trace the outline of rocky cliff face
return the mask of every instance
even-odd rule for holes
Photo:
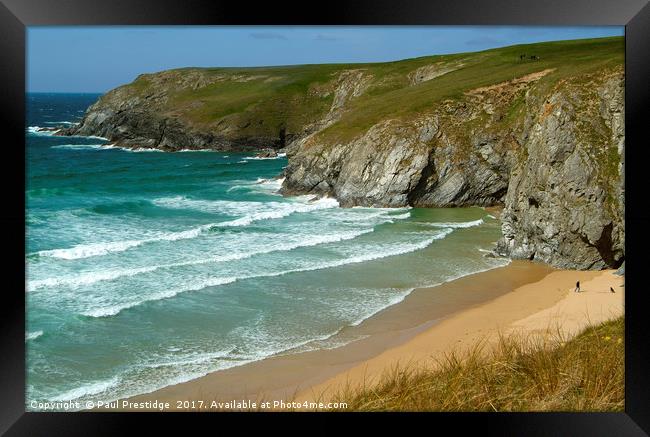
[[[112,90],[89,108],[80,125],[60,131],[64,135],[100,135],[120,147],[174,150],[205,148],[219,150],[286,149],[288,160],[281,191],[287,195],[309,193],[336,197],[342,206],[415,207],[503,206],[502,236],[494,252],[506,256],[543,261],[559,267],[589,269],[619,266],[624,260],[624,111],[623,40],[614,38],[546,43],[525,46],[525,53],[535,53],[535,60],[521,60],[522,46],[469,54],[429,57],[379,64],[290,66],[248,69],[184,69],[143,75],[131,84]]]
[[[86,114],[79,125],[61,131],[59,135],[93,135],[105,137],[118,147],[131,148],[155,148],[167,151],[186,149],[242,150],[282,146],[284,141],[279,132],[275,135],[247,135],[236,130],[236,123],[225,123],[220,127],[209,124],[194,123],[185,115],[192,110],[192,105],[175,104],[173,96],[188,90],[197,91],[219,82],[246,80],[235,74],[231,77],[217,76],[213,77],[196,72],[182,73],[172,71],[151,75],[143,75],[133,83],[115,89],[103,96],[87,110]],[[147,82],[144,87],[139,82]]]
[[[500,253],[517,258],[537,259],[557,266],[582,269],[596,269],[619,266],[624,260],[624,187],[623,183],[624,123],[624,98],[623,76],[621,72],[614,72],[581,84],[567,84],[552,91],[533,118],[525,140],[527,154],[512,170],[502,216],[503,234],[497,249]]]
[[[172,152],[183,149],[204,149],[245,151],[270,148],[279,149],[314,132],[322,130],[340,119],[347,105],[365,92],[373,78],[365,69],[349,69],[333,66],[310,66],[294,71],[290,68],[250,69],[181,69],[141,75],[133,82],[110,91],[89,108],[79,125],[62,129],[58,135],[93,135],[105,137],[116,146],[127,148],[154,148]]]
[[[395,207],[409,205],[422,207],[438,206],[492,205],[502,202],[508,186],[508,176],[516,146],[508,136],[476,135],[472,145],[478,153],[467,154],[464,148],[456,145],[451,135],[445,131],[444,117],[435,114],[421,116],[407,123],[395,120],[388,120],[375,125],[364,134],[351,142],[327,146],[310,139],[292,144],[288,150],[289,164],[285,170],[285,179],[282,190],[285,194],[312,193],[336,197],[343,206],[360,205],[382,207]],[[449,108],[452,113],[463,108]]]
[[[553,70],[545,70],[491,86],[469,90],[462,99],[446,100],[433,110],[408,119],[391,119],[380,122],[350,142],[329,144],[315,134],[293,143],[288,150],[289,164],[285,171],[284,193],[314,193],[336,197],[343,205],[436,207],[503,204],[507,190],[511,172],[525,150],[516,120],[510,120],[513,105],[522,99],[532,83],[540,79]]]
[[[312,193],[336,197],[345,206],[428,206],[503,205],[503,238],[498,242],[497,253],[515,258],[540,260],[564,268],[593,269],[619,266],[624,259],[624,190],[622,173],[624,149],[623,74],[621,69],[612,69],[571,81],[562,81],[538,90],[537,82],[553,70],[544,70],[491,86],[469,90],[462,99],[444,101],[437,109],[410,119],[389,119],[376,124],[352,141],[328,144],[315,134],[293,143],[288,149],[289,161],[282,190],[285,194]]]

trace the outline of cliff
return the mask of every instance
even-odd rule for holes
[[[267,148],[282,148],[292,141],[318,130],[336,120],[344,104],[356,94],[363,85],[359,78],[344,65],[308,65],[299,66],[256,68],[187,68],[140,75],[135,81],[110,91],[89,107],[79,125],[62,130],[60,135],[95,135],[107,138],[118,147],[131,148],[156,148],[171,152],[183,149],[204,149],[245,151]]]
[[[301,66],[251,69],[183,69],[141,76],[133,83],[109,92],[89,109],[80,125],[63,134],[101,135],[124,147],[154,147],[172,151],[184,148],[211,148],[222,150],[269,147],[286,148],[288,159],[282,191],[286,194],[311,193],[336,197],[344,205],[433,207],[503,205],[503,236],[495,248],[498,254],[547,262],[556,266],[583,269],[618,267],[624,259],[624,85],[622,37],[513,46],[475,53],[429,57],[379,64]]]

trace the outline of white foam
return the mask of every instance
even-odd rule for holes
[[[42,330],[38,330],[38,331],[31,332],[27,332],[25,338],[26,336],[26,341],[33,340],[43,335],[43,331]]]
[[[152,200],[155,205],[169,208],[198,210],[204,212],[241,216],[237,219],[213,224],[216,226],[222,226],[226,227],[237,226],[245,226],[257,221],[283,218],[296,213],[302,213],[331,208],[337,208],[340,204],[333,198],[322,198],[312,202],[310,196],[299,197],[292,202],[256,202],[192,199],[182,196],[168,197]],[[273,180],[273,184],[279,183]],[[268,184],[264,182],[258,185]]]
[[[331,262],[324,263],[313,266],[259,275],[244,276],[237,279],[247,279],[261,277],[272,277],[281,276],[292,273],[320,270],[352,264],[365,262],[384,258],[408,253],[423,249],[430,245],[433,241],[444,238],[451,230],[444,232],[436,236],[417,243],[405,243],[395,245],[383,252],[375,252],[354,256]]]
[[[392,245],[383,251],[374,250],[369,253],[349,257],[331,262],[327,262],[310,266],[282,271],[232,277],[216,277],[200,280],[186,287],[166,291],[148,296],[141,300],[94,309],[81,313],[90,317],[105,317],[117,315],[123,310],[137,306],[147,302],[170,298],[185,292],[201,290],[209,287],[228,284],[240,280],[264,277],[275,277],[293,273],[319,270],[370,261],[408,253],[423,249],[436,240],[441,239],[453,231],[452,229],[445,229],[437,235],[416,243],[405,243]],[[327,237],[322,235],[321,243],[314,242],[314,246],[326,241]]]
[[[241,357],[233,356],[234,350],[223,346],[218,351],[194,352],[184,353],[178,356],[160,357],[158,362],[148,362],[136,364],[136,366],[146,368],[177,367],[182,374],[155,381],[150,381],[146,387],[139,384],[126,386],[126,380],[124,386],[129,392],[127,396],[123,390],[110,390],[121,385],[121,378],[117,376],[110,379],[92,382],[64,393],[51,400],[56,401],[66,401],[106,393],[104,397],[125,398],[196,378],[213,371],[237,366],[258,360],[285,351],[292,352],[301,347],[310,343],[327,340],[335,336],[344,328],[342,327],[331,333],[314,337],[307,340],[296,341],[291,345],[280,347],[276,345],[256,351],[248,357]],[[400,293],[386,303],[374,309],[367,314],[351,323],[352,327],[358,325],[368,318],[382,310],[401,301],[412,292],[412,288]],[[329,347],[317,344],[317,348],[328,348],[342,346],[341,342],[337,343],[333,342]],[[494,266],[483,270],[469,272],[458,276],[460,277],[494,268]],[[455,279],[451,278],[444,282]]]
[[[286,178],[279,178],[275,179],[266,179],[258,180],[255,184],[262,188],[266,188],[271,190],[276,191],[280,189],[285,179]]]
[[[245,157],[242,159],[247,160],[271,160],[278,159],[286,157],[286,153],[278,153],[276,156],[272,157],[258,157],[260,156]]]
[[[496,219],[496,217],[490,214],[489,214],[486,216],[492,219]]]
[[[198,237],[201,233],[208,230],[212,228],[216,224],[208,224],[193,228],[189,229],[185,231],[181,231],[164,234],[154,238],[143,240],[143,242],[166,241],[175,241],[185,239],[189,239]]]
[[[74,246],[70,248],[45,250],[40,251],[36,254],[43,257],[51,257],[69,260],[84,258],[95,256],[104,255],[114,252],[119,252],[124,251],[130,248],[138,246],[144,243],[144,240],[130,240],[126,241],[122,241],[103,243],[82,244]]]
[[[51,398],[51,401],[60,402],[71,401],[87,396],[97,395],[109,389],[118,385],[120,380],[116,375],[115,377],[105,380],[95,381],[67,391],[55,397]]]
[[[339,206],[338,201],[332,198],[323,198],[309,204],[293,203],[286,203],[291,206],[280,209],[262,212],[253,213],[237,219],[220,223],[217,225],[227,227],[235,227],[246,226],[258,221],[283,218],[295,213],[302,213],[331,208],[335,208]]]
[[[173,267],[202,264],[212,263],[244,259],[259,255],[280,252],[284,252],[306,247],[311,247],[324,244],[333,243],[354,239],[362,235],[373,232],[373,228],[356,231],[343,232],[338,234],[322,235],[314,236],[310,239],[292,243],[287,243],[269,247],[265,249],[244,253],[227,255],[210,258],[203,260],[198,260],[166,265],[160,267]]]
[[[277,345],[258,350],[247,356],[234,356],[235,348],[223,348],[217,351],[201,352],[193,352],[152,363],[141,363],[136,366],[143,368],[153,368],[191,366],[181,374],[147,389],[141,388],[136,392],[132,392],[127,396],[123,395],[119,398],[129,397],[134,395],[159,389],[163,387],[185,382],[205,375],[211,372],[239,366],[264,359],[271,356],[317,349],[330,349],[342,346],[360,339],[357,337],[340,341],[333,341],[329,344],[318,344],[314,347],[309,347],[310,344],[335,340],[337,335],[346,327],[342,326],[331,332],[286,345]],[[415,288],[411,288],[402,291],[388,301],[378,306],[346,326],[357,326],[386,308],[402,302]],[[75,391],[69,391],[65,395],[84,393],[84,396],[98,393],[112,387],[105,382],[100,382],[87,385]],[[508,260],[482,269],[465,272],[453,277],[448,278],[442,282],[431,285],[433,287],[466,276],[486,271],[506,265],[512,261]],[[177,348],[169,348],[173,351],[180,350]],[[214,360],[222,360],[216,364]],[[194,364],[201,367],[193,368]],[[63,400],[63,394],[58,400]]]
[[[434,235],[434,240],[442,239],[446,237],[446,236],[450,234],[455,230],[452,228],[443,228],[440,233],[435,236]]]
[[[379,312],[389,307],[397,304],[403,301],[415,288],[411,288],[401,293],[389,300],[386,304],[366,315],[352,322],[349,326],[357,326],[369,318],[373,316]]]
[[[73,288],[90,285],[103,281],[109,281],[125,277],[129,277],[151,272],[161,269],[232,261],[250,258],[254,256],[272,253],[289,251],[301,248],[350,240],[374,231],[371,229],[363,229],[365,230],[345,232],[339,234],[315,236],[307,240],[273,246],[260,250],[213,257],[204,259],[137,268],[94,272],[88,272],[72,276],[50,278],[28,282],[28,291],[34,291],[38,289],[57,286],[67,286]]]
[[[42,127],[36,126],[29,126],[27,129],[28,133],[33,135],[42,136],[52,136],[56,133],[60,131],[60,130],[61,129],[52,131],[52,130],[41,131]]]
[[[278,204],[270,202],[227,201],[223,200],[192,199],[184,196],[169,197],[159,198],[152,200],[153,204],[160,207],[175,209],[184,209],[195,210],[203,212],[216,213],[230,215],[237,215],[244,214],[264,208],[276,208]]]
[[[479,219],[474,221],[462,222],[432,222],[424,223],[430,226],[438,227],[451,228],[468,228],[478,226],[484,223],[484,219]]]
[[[93,135],[66,135],[66,137],[75,138],[83,138],[96,139],[101,140],[108,141],[109,139],[105,137]]]
[[[51,146],[51,148],[56,149],[77,149],[81,150],[86,149],[91,149],[95,150],[100,149],[108,149],[115,148],[111,145],[91,144],[65,144],[61,145]]]
[[[200,353],[192,353],[183,355],[179,357],[175,357],[171,360],[152,363],[146,363],[141,365],[142,367],[149,368],[155,368],[196,364],[202,364],[217,359],[223,359],[230,358],[230,354],[234,352],[235,348],[230,348],[212,352]]]
[[[411,214],[410,212],[406,212],[406,213],[395,215],[390,216],[389,215],[390,219],[397,220],[402,220],[410,218]]]
[[[417,288],[411,288],[400,293],[384,305],[374,310],[351,323],[347,326],[357,326],[375,315],[379,312],[389,307],[397,304],[401,302]],[[434,287],[471,275],[484,272],[510,264],[512,261],[509,259],[503,261],[494,263],[496,264],[483,269],[468,271],[455,276],[450,277],[439,283],[432,284],[425,286],[428,288]],[[335,344],[328,348],[339,347],[359,339],[357,338],[352,340]],[[329,336],[326,340],[329,339],[339,333],[344,328],[342,327],[333,334]]]
[[[41,136],[52,136],[60,131],[60,129],[54,130],[39,131],[44,128],[38,126],[30,126],[26,129],[29,134]],[[108,141],[108,138],[99,136],[91,135],[66,135],[66,137],[75,138],[86,138],[102,140]]]
[[[122,310],[138,306],[146,302],[162,300],[173,297],[183,292],[200,290],[208,287],[228,284],[236,281],[238,278],[225,278],[217,277],[198,282],[185,288],[168,290],[148,296],[144,299],[95,309],[80,313],[83,315],[95,318],[99,318],[113,316],[119,314]]]
[[[139,148],[133,148],[135,149],[127,148],[120,148],[125,151],[135,153],[139,153],[158,152],[163,152],[162,150],[154,148],[145,148],[141,147]]]
[[[493,264],[485,268],[477,270],[473,270],[461,273],[457,275],[446,278],[442,283],[434,284],[427,287],[437,286],[445,283],[450,282],[463,277],[484,272],[509,265],[513,260],[506,258],[493,258]]]
[[[423,249],[430,245],[433,241],[444,238],[449,232],[445,232],[418,243],[408,243],[395,245],[383,252],[376,253],[370,253],[351,257],[341,260],[324,264],[315,268],[310,268],[306,270],[317,270],[341,266],[345,265],[365,262],[384,258],[408,253]],[[281,274],[291,273],[292,271],[282,272]]]
[[[312,203],[274,203],[286,208],[245,215],[241,218],[227,222],[209,224],[186,230],[164,234],[141,240],[131,240],[103,243],[83,244],[65,249],[44,250],[36,253],[40,256],[72,260],[121,252],[148,243],[159,241],[173,241],[195,238],[215,226],[235,227],[248,225],[256,221],[280,218],[299,212],[310,212],[339,206],[335,199],[324,198]],[[318,236],[305,240],[272,246],[261,250],[226,255],[191,261],[130,269],[123,269],[95,272],[88,272],[73,276],[48,278],[29,282],[26,290],[31,291],[43,288],[65,286],[74,288],[87,285],[150,272],[163,268],[230,261],[248,258],[256,255],[282,251],[288,251],[303,247],[307,247],[352,239],[374,230],[374,228]],[[159,199],[153,202],[168,206],[187,207],[187,202],[194,207],[200,206],[204,208],[213,206],[210,201],[191,200],[180,197]],[[219,208],[234,212],[250,211],[260,205],[256,202],[238,202],[217,201]],[[375,222],[374,225],[394,221],[391,219],[404,219],[409,217],[410,212],[395,216],[384,216],[381,211],[374,215],[361,217],[364,221],[381,217],[383,221]],[[434,238],[443,238],[453,230],[447,227]]]
[[[126,251],[131,248],[139,246],[143,244],[159,241],[173,241],[194,238],[217,224],[212,223],[183,231],[173,232],[156,236],[151,238],[139,240],[129,240],[123,241],[94,243],[77,245],[70,248],[44,250],[37,252],[37,256],[58,258],[69,260],[105,255],[110,253]]]
[[[44,124],[61,125],[61,124],[68,125],[77,125],[78,123],[79,122],[61,121],[51,121],[47,122],[44,122]]]
[[[93,284],[102,281],[109,281],[124,277],[134,276],[139,274],[153,271],[159,269],[158,265],[151,267],[147,267],[131,269],[114,270],[94,272],[89,272],[77,275],[66,277],[56,277],[32,281],[28,281],[28,291],[33,291],[42,288],[61,286],[71,286],[76,287]]]
[[[215,152],[215,150],[209,149],[182,149],[177,151],[178,152],[184,152],[182,153],[189,152]]]
[[[71,135],[71,137],[75,137],[86,138],[96,139],[108,141],[109,139],[105,137],[93,135],[86,136],[84,135]]]
[[[227,190],[228,193],[235,190],[246,189],[260,189],[272,193],[276,192],[280,189],[285,178],[270,179],[259,178],[253,182],[251,181],[244,184],[234,185]]]
[[[368,337],[368,335],[364,335],[358,336],[352,339],[347,339],[343,341],[330,341],[329,344],[323,343],[329,340],[335,340],[335,338],[345,327],[354,327],[359,325],[368,319],[387,308],[402,302],[415,288],[411,288],[406,290],[401,291],[387,302],[385,302],[373,308],[360,317],[346,325],[342,326],[335,331],[328,334],[305,341],[290,349],[297,349],[303,346],[308,346],[295,352],[299,352],[311,350],[328,349],[332,349],[343,346],[352,342]],[[313,343],[322,343],[315,347],[309,347]]]
[[[100,148],[109,149],[118,149],[126,152],[135,153],[160,152],[164,152],[162,150],[154,148],[144,148],[146,147],[133,148],[118,146],[114,143],[109,144],[102,144]],[[106,138],[93,136],[83,138],[93,138],[107,140]],[[59,146],[53,146],[55,148]]]
[[[287,274],[319,270],[375,260],[408,253],[423,249],[430,245],[434,241],[443,238],[454,230],[447,229],[437,235],[417,243],[406,243],[395,245],[383,252],[377,253],[376,252],[350,257],[332,262],[324,263],[314,266],[283,271],[265,274],[244,276],[235,279],[239,280],[263,277],[273,277],[282,276]],[[412,289],[403,294],[394,298],[387,306],[393,305],[404,299]],[[212,286],[208,285],[199,289],[199,283],[184,291],[193,291]],[[353,326],[360,323],[364,320],[372,315],[371,314],[353,323]],[[285,349],[285,350],[292,349],[300,345],[296,345]],[[314,339],[302,343],[305,344],[315,340]],[[335,334],[329,334],[325,337],[330,337]]]

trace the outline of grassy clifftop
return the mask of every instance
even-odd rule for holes
[[[226,136],[257,137],[299,136],[318,130],[320,139],[327,143],[349,140],[383,119],[408,117],[434,107],[446,99],[459,99],[469,90],[506,81],[543,70],[552,69],[536,86],[540,91],[565,78],[579,76],[605,68],[623,65],[624,41],[622,37],[539,43],[506,47],[479,52],[424,57],[393,62],[365,64],[335,64],[248,68],[186,68],[142,75],[133,82],[110,92],[101,99],[100,104],[114,106],[130,99],[162,116],[175,118],[194,129],[222,133]],[[519,59],[523,53],[527,59]]]
[[[326,134],[344,140],[366,129],[383,118],[406,116],[427,110],[444,100],[461,98],[465,92],[481,87],[504,82],[536,72],[548,69],[554,70],[540,80],[537,86],[541,92],[564,78],[579,76],[623,64],[624,47],[622,38],[604,38],[598,39],[552,42],[513,46],[474,53],[439,56],[409,60],[388,64],[380,64],[374,68],[370,67],[369,72],[391,78],[388,84],[378,86],[350,104],[348,116],[329,128]],[[433,79],[409,86],[403,79],[416,67],[432,63],[438,63],[459,67],[454,70]],[[539,60],[520,60],[521,54],[538,56]]]

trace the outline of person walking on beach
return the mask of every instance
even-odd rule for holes
[[[577,280],[576,285],[574,292],[579,293],[580,291],[580,282],[578,281]]]
[[[610,291],[611,293],[615,293],[614,289],[611,287],[610,286]]]

